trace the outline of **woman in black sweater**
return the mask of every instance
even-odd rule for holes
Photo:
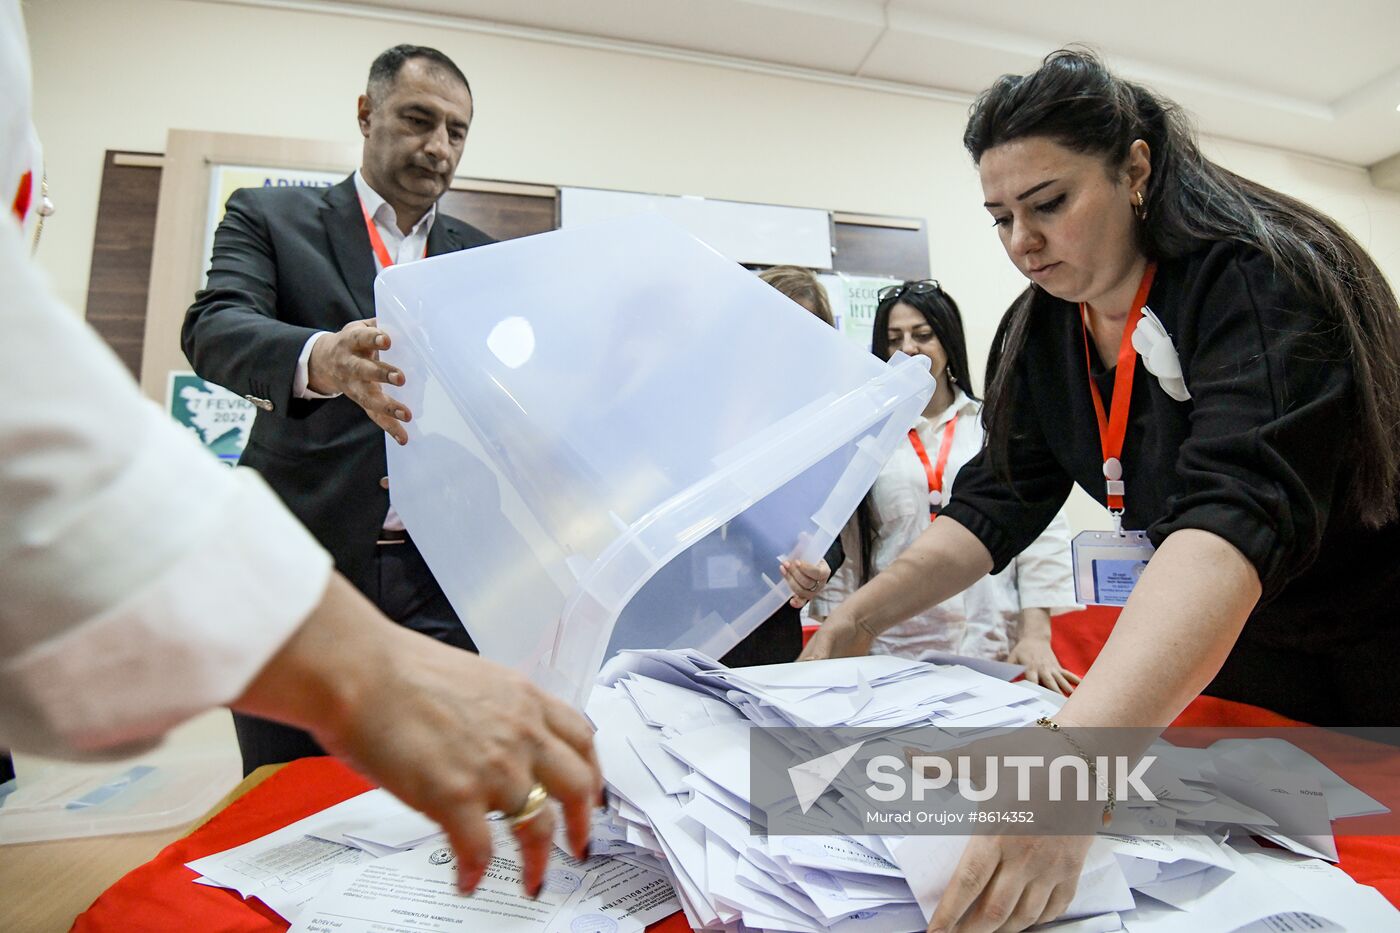
[[[964,139],[981,176],[986,207],[1011,260],[1033,283],[1006,314],[995,341],[987,401],[988,448],[963,470],[950,505],[900,561],[842,605],[813,640],[804,658],[864,654],[873,635],[1000,567],[1046,525],[1076,483],[1120,516],[1123,529],[1144,532],[1146,563],[1099,658],[1056,719],[1060,726],[1130,726],[1159,731],[1202,691],[1263,706],[1320,725],[1393,725],[1400,721],[1391,678],[1400,661],[1400,526],[1396,519],[1400,464],[1400,319],[1394,294],[1365,250],[1328,218],[1299,202],[1235,175],[1205,159],[1175,105],[1111,74],[1092,54],[1062,50],[1029,75],[1003,77],[975,102]],[[1060,915],[1072,895],[1088,840],[1072,837],[975,837],[929,929],[962,919],[971,929],[1017,929]]]

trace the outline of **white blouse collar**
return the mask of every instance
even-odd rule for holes
[[[921,415],[919,421],[915,423],[919,425],[928,424],[935,428],[943,426],[951,419],[967,414],[974,414],[980,410],[980,403],[968,397],[961,389],[955,388],[953,400],[946,409],[933,418],[927,418]]]

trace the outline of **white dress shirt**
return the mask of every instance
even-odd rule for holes
[[[1069,545],[1070,527],[1061,512],[1048,528],[1002,572],[984,577],[967,590],[886,631],[872,646],[872,652],[919,658],[932,651],[1004,660],[1019,637],[1019,612],[1025,608],[1044,608],[1054,614],[1076,610]],[[877,477],[869,498],[874,535],[871,576],[885,570],[930,525],[928,476],[911,443],[907,440],[898,447]],[[958,420],[943,477],[943,491],[954,491],[957,474],[982,448],[985,436],[979,403],[957,390],[950,407],[932,419],[921,417],[915,426],[931,463],[936,463],[946,426],[954,417]],[[851,580],[834,580],[820,610],[828,613],[851,588]]]
[[[188,716],[234,700],[319,602],[331,574],[331,559],[252,470],[229,470],[138,390],[123,365],[76,313],[60,304],[28,258],[28,243],[8,209],[0,221],[0,324],[13,346],[0,377],[0,510],[0,746],[46,754],[76,754],[154,738]],[[30,126],[28,51],[16,0],[0,0],[0,86],[20,90],[0,96],[0,130]],[[10,191],[23,172],[34,168],[29,146],[11,146],[8,134],[0,151],[0,187]]]
[[[352,176],[361,202],[369,213],[394,265],[424,259],[428,237],[436,217],[437,205],[433,205],[406,235],[399,228],[395,209],[364,180],[361,170],[357,169]],[[292,388],[293,396],[311,399],[333,398],[338,394],[324,395],[311,390],[308,385],[309,361],[315,343],[328,332],[320,331],[311,336],[304,345],[297,362]],[[406,527],[391,505],[386,516],[383,527],[387,530],[400,531]],[[376,251],[374,258],[377,273],[384,270]]]

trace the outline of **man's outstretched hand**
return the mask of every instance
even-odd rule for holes
[[[377,328],[374,318],[349,323],[338,332],[325,334],[314,343],[307,365],[307,387],[322,395],[343,394],[364,409],[372,421],[402,445],[407,443],[408,435],[403,425],[413,417],[407,407],[384,392],[382,385],[403,386],[405,377],[401,371],[379,360],[379,352],[391,346],[389,334]]]

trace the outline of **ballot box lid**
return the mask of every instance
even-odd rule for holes
[[[880,361],[744,269],[661,217],[644,215],[551,232],[394,266],[376,280],[376,315],[393,342],[382,357],[405,372],[406,385],[389,390],[412,410],[407,446],[387,442],[391,502],[483,655],[518,668],[558,695],[581,703],[604,659],[620,648],[692,647],[721,656],[791,596],[779,573],[781,558],[820,559],[924,406],[935,386],[923,358]]]
[[[98,763],[45,762],[23,770],[13,779],[0,785],[0,845],[72,838],[147,832],[189,823],[209,811],[239,780],[237,761],[229,756],[216,757],[193,754],[156,754],[147,757]]]

